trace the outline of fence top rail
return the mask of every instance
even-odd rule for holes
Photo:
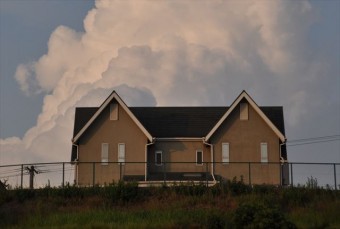
[[[340,164],[340,163],[323,162],[317,163],[319,162],[283,162],[285,163],[279,162],[256,162],[246,161],[248,162],[242,161],[234,161],[232,162],[201,162],[204,164],[260,164],[262,165],[271,164],[302,165],[330,165],[339,166]],[[71,161],[65,162],[66,161],[62,162],[50,162],[28,163],[14,164],[4,165],[0,165],[0,168],[19,166],[24,166],[51,165],[65,165],[69,164],[73,165],[78,164],[100,164],[104,162],[99,161],[76,162],[69,162]],[[105,162],[107,164],[142,164],[140,163],[147,164],[153,164],[154,162],[137,161],[125,162],[112,161],[110,162]],[[196,162],[190,161],[175,162],[165,161],[166,162],[162,162],[162,164],[196,164]]]

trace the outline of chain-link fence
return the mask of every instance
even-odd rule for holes
[[[75,163],[65,162],[57,162],[55,163],[38,163],[28,164],[6,165],[0,166],[0,186],[10,188],[39,188],[47,186],[54,187],[62,187],[68,184],[82,186],[105,185],[115,182],[122,181],[135,181],[144,184],[170,183],[173,182],[205,182],[208,184],[213,184],[222,180],[237,178],[250,185],[259,184],[290,185],[290,186],[307,185],[336,189],[340,189],[340,163],[283,163],[240,162],[219,163],[203,162],[199,164],[195,162],[163,162],[159,165],[142,162],[79,162]]]

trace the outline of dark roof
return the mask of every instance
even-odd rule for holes
[[[209,132],[226,112],[230,107],[129,107],[131,111],[153,137],[205,137]],[[81,107],[76,108],[74,130],[73,136],[75,136],[81,129],[86,124],[99,108],[95,107]],[[259,107],[280,131],[281,133],[285,135],[283,112],[283,107]]]
[[[261,110],[278,129],[284,136],[285,134],[284,120],[283,107],[281,106],[271,106],[269,107],[265,106],[263,107],[259,107]]]
[[[131,107],[130,109],[137,118],[149,132],[153,137],[203,137],[207,134],[223,115],[227,111],[228,107]]]
[[[75,137],[78,132],[82,129],[95,113],[99,108],[100,107],[77,107],[75,111],[75,119],[74,126],[73,137]]]

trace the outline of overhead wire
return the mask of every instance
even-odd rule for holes
[[[309,138],[300,139],[292,140],[288,140],[286,144],[288,146],[306,145],[310,144],[321,143],[329,142],[338,141],[340,140],[340,135],[328,135],[330,136],[325,136]]]

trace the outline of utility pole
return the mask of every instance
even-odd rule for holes
[[[7,181],[9,180],[4,180],[3,183],[0,179],[0,191],[4,190],[8,190],[7,189],[9,185],[8,183],[7,185]]]
[[[37,174],[39,173],[35,168],[33,165],[31,167],[27,167],[24,169],[28,170],[30,177],[30,181],[29,185],[30,189],[33,189],[34,183],[34,179],[35,173]]]

